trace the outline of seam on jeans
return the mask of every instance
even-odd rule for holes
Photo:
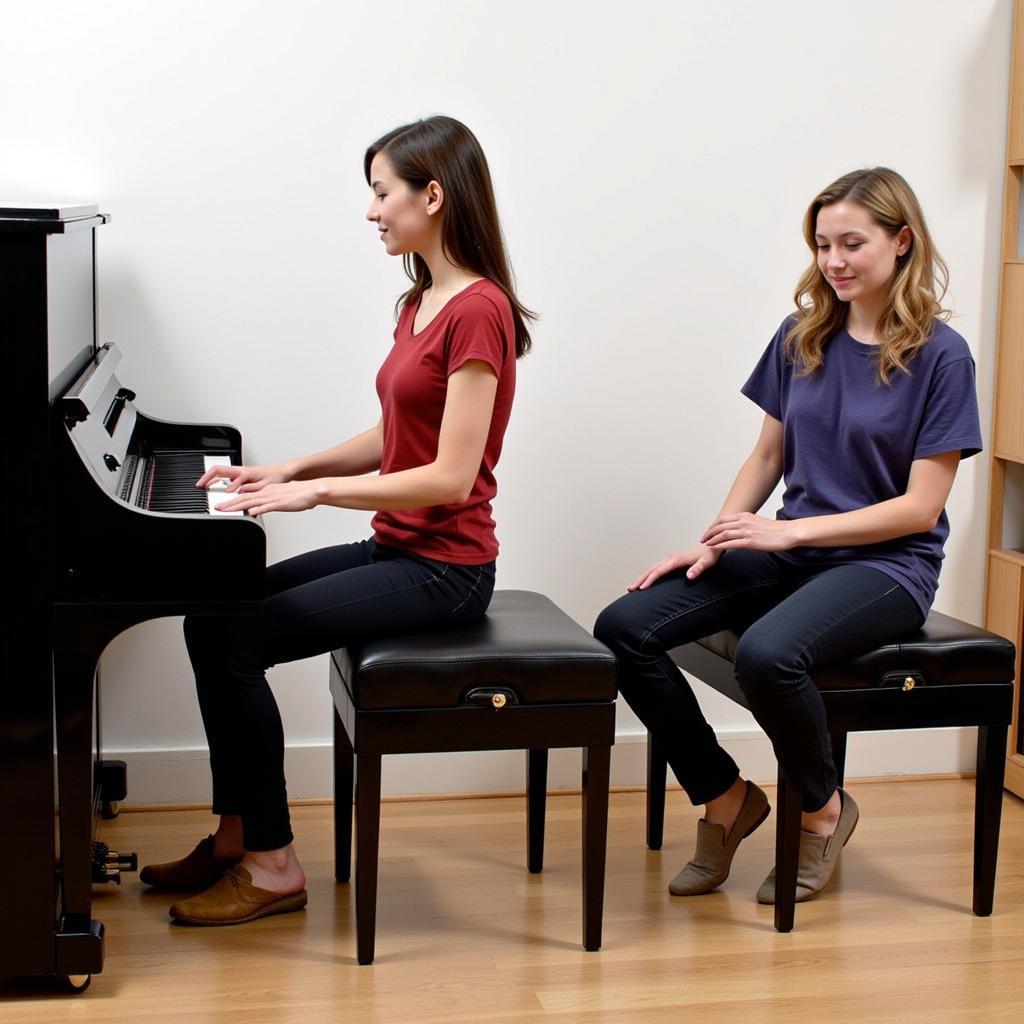
[[[482,580],[483,574],[483,567],[479,568],[477,577],[465,598],[449,613],[449,617],[456,614],[468,601],[476,591]]]
[[[808,648],[848,619],[875,604],[883,600],[902,586],[894,582],[891,588],[880,595],[851,610],[841,619],[830,625],[800,649],[797,656],[802,659]],[[805,669],[805,674],[809,670]]]
[[[847,619],[857,614],[884,599],[900,588],[900,584],[893,582],[892,586],[882,594],[868,601],[857,608],[852,610],[839,620],[817,635],[815,639],[804,646],[798,653],[798,658],[802,660],[811,643],[819,641],[826,635]],[[821,793],[828,789],[828,781],[823,773],[819,781]],[[817,808],[808,808],[804,807],[806,793],[802,793],[801,805],[804,810],[814,810]],[[828,758],[823,755],[822,764],[823,768]],[[808,674],[809,668],[804,668],[804,675]],[[808,703],[805,697],[803,701],[806,707]],[[829,739],[829,748],[832,743]],[[821,754],[825,754],[824,748]]]
[[[300,621],[305,618],[342,608],[369,601],[392,596],[420,588],[442,580],[447,574],[449,566],[445,564],[443,570],[439,575],[435,574],[428,579],[415,584],[386,592],[337,603],[326,607],[320,607],[298,617],[296,621]]]
[[[727,594],[719,594],[666,617],[657,623],[642,637],[640,646],[643,650],[651,636],[665,625],[679,618],[706,607],[711,604],[739,594],[746,593],[759,588],[784,585],[777,581],[767,581],[760,583],[755,583],[741,589],[731,591]]]

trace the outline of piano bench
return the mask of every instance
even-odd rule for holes
[[[542,870],[548,748],[583,747],[582,776],[583,856],[583,947],[597,951],[601,943],[610,757],[614,736],[616,681],[614,656],[546,597],[528,591],[497,591],[483,620],[469,627],[381,640],[332,652],[330,663],[330,686],[334,704],[335,863],[336,881],[350,880],[353,782],[355,795],[357,960],[370,965],[374,956],[382,754],[526,749],[528,869],[535,873]]]
[[[960,726],[978,726],[975,808],[973,911],[983,917],[992,911],[1008,729],[1012,715],[1015,648],[1007,639],[933,611],[918,631],[853,658],[815,669],[814,680],[824,701],[839,783],[843,785],[847,736],[848,732]],[[776,804],[776,882],[775,928],[782,933],[793,929],[801,814],[801,796],[779,768]],[[676,665],[737,703],[750,709],[734,675],[734,657],[740,634],[725,630],[669,652]],[[662,845],[667,760],[648,734],[647,846],[654,851]]]

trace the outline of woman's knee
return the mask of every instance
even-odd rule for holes
[[[752,627],[739,639],[734,658],[734,670],[737,681],[744,692],[749,695],[768,686],[784,685],[787,681],[797,678],[802,672],[800,655],[792,643],[775,635],[769,635]]]
[[[606,607],[599,615],[594,625],[593,636],[615,652],[625,654],[639,652],[643,645],[648,631],[637,622],[635,615],[630,613],[628,594]]]
[[[184,618],[183,629],[187,649],[190,656],[193,660],[209,648],[213,640],[213,632],[210,627],[214,617],[190,615]]]
[[[265,668],[259,631],[255,616],[186,616],[183,625],[186,645],[193,667],[198,673],[205,668],[250,670]]]

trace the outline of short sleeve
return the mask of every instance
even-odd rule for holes
[[[915,443],[913,457],[917,459],[952,451],[959,450],[963,459],[982,451],[982,445],[975,382],[975,371],[973,358],[965,357],[937,367],[930,382],[922,420]]]
[[[500,380],[506,360],[509,345],[501,313],[495,302],[486,295],[474,294],[461,301],[451,323],[446,345],[446,366],[449,377],[469,360],[480,360],[488,364]]]
[[[785,368],[786,358],[784,349],[785,339],[792,321],[788,317],[776,332],[746,382],[741,389],[741,393],[750,399],[769,415],[781,421],[783,417],[782,408],[783,375]]]

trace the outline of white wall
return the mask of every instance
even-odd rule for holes
[[[390,343],[392,304],[405,279],[362,217],[368,196],[360,165],[365,144],[398,123],[437,111],[470,124],[488,153],[523,301],[541,312],[499,469],[500,586],[543,590],[586,626],[644,564],[693,539],[713,514],[754,437],[761,414],[737,390],[790,305],[792,288],[807,258],[798,227],[807,201],[824,184],[853,167],[885,162],[901,171],[917,190],[952,277],[951,302],[977,360],[984,432],[990,424],[1011,10],[1010,0],[863,0],[853,8],[804,1],[606,4],[529,0],[506,6],[468,0],[394,0],[387,4],[315,2],[15,3],[8,0],[0,46],[0,198],[98,200],[114,221],[100,231],[101,334],[124,351],[122,379],[151,414],[184,421],[219,420],[242,427],[251,461],[273,460],[326,445],[368,426],[378,414],[371,380]],[[115,641],[104,660],[104,744],[138,762],[133,799],[203,799],[202,732],[176,621],[141,625]],[[977,623],[981,615],[987,455],[964,464],[948,508],[953,529],[937,607]],[[314,753],[292,793],[326,793],[330,716],[323,658],[272,673],[295,759]],[[367,514],[323,509],[268,521],[271,558],[367,534]],[[962,767],[967,743],[926,736],[914,770]],[[710,718],[733,740],[749,740],[751,721],[727,702],[708,698]],[[423,788],[464,788],[446,776],[437,759],[416,764]],[[904,769],[895,746],[857,762],[854,772]],[[515,786],[519,760],[487,777],[486,789]],[[640,781],[636,744],[629,765],[621,758],[617,781]],[[638,725],[623,705],[619,733],[636,736]],[[392,790],[417,786],[417,778],[391,775]]]

